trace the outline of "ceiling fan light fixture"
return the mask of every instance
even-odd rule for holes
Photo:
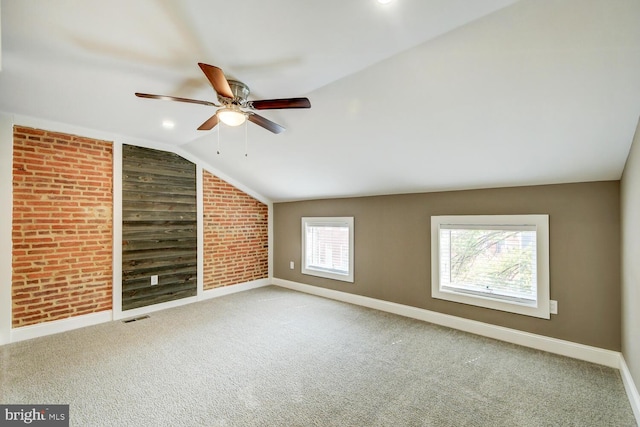
[[[238,126],[242,124],[246,121],[246,117],[245,113],[239,110],[231,108],[224,108],[217,111],[216,115],[218,116],[219,120],[229,126]]]

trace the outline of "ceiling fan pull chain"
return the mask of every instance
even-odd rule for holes
[[[245,121],[245,157],[248,157],[248,136],[247,138],[248,130],[248,121]]]
[[[219,156],[220,152],[220,130],[221,126],[218,126],[217,129],[217,153]]]

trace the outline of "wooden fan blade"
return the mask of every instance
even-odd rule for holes
[[[255,114],[248,114],[248,120],[276,134],[283,132],[285,128],[259,115]]]
[[[250,103],[253,108],[258,110],[271,109],[277,109],[300,108],[310,108],[311,106],[310,102],[308,98],[290,98],[286,99],[279,99],[261,100],[251,101]]]
[[[219,121],[218,116],[215,114],[212,116],[199,127],[198,130],[210,130],[214,128],[218,123]]]
[[[136,97],[144,98],[164,100],[175,101],[211,106],[219,106],[214,103],[206,101],[195,100],[191,99],[177,97],[161,95],[148,94],[144,93],[135,93]]]
[[[215,91],[220,95],[226,98],[234,99],[234,97],[229,84],[223,72],[220,68],[206,64],[202,63],[198,63],[198,64],[212,85]]]

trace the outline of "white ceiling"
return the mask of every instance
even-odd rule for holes
[[[2,70],[0,74],[0,111],[57,122],[174,146],[263,197],[273,201],[619,179],[625,162],[640,113],[640,0],[397,0],[386,6],[371,0],[333,0],[309,2],[296,0],[190,1],[135,0],[2,0],[0,9],[2,37]],[[216,111],[214,107],[135,98],[135,91],[215,101],[215,95],[196,63],[214,64],[252,88],[252,99],[308,96],[313,106],[310,110],[261,111],[262,115],[288,128],[277,136],[253,124],[236,128],[221,126],[207,133],[195,129]],[[160,125],[165,118],[175,121],[175,129],[166,130]]]

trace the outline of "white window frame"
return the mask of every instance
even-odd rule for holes
[[[354,217],[302,217],[302,253],[301,272],[303,274],[354,283]],[[330,271],[324,269],[311,267],[306,265],[306,230],[307,226],[319,226],[348,227],[349,231],[349,269],[346,275]]]
[[[549,301],[550,297],[549,284],[549,215],[460,215],[456,216],[431,216],[431,248],[432,298],[456,302],[546,319],[550,319],[550,312]],[[536,232],[537,291],[537,301],[531,304],[492,297],[488,295],[476,295],[441,287],[440,280],[440,230],[443,225],[449,227],[454,226],[458,228],[485,226],[489,228],[497,228],[501,226],[516,227],[533,227]]]

